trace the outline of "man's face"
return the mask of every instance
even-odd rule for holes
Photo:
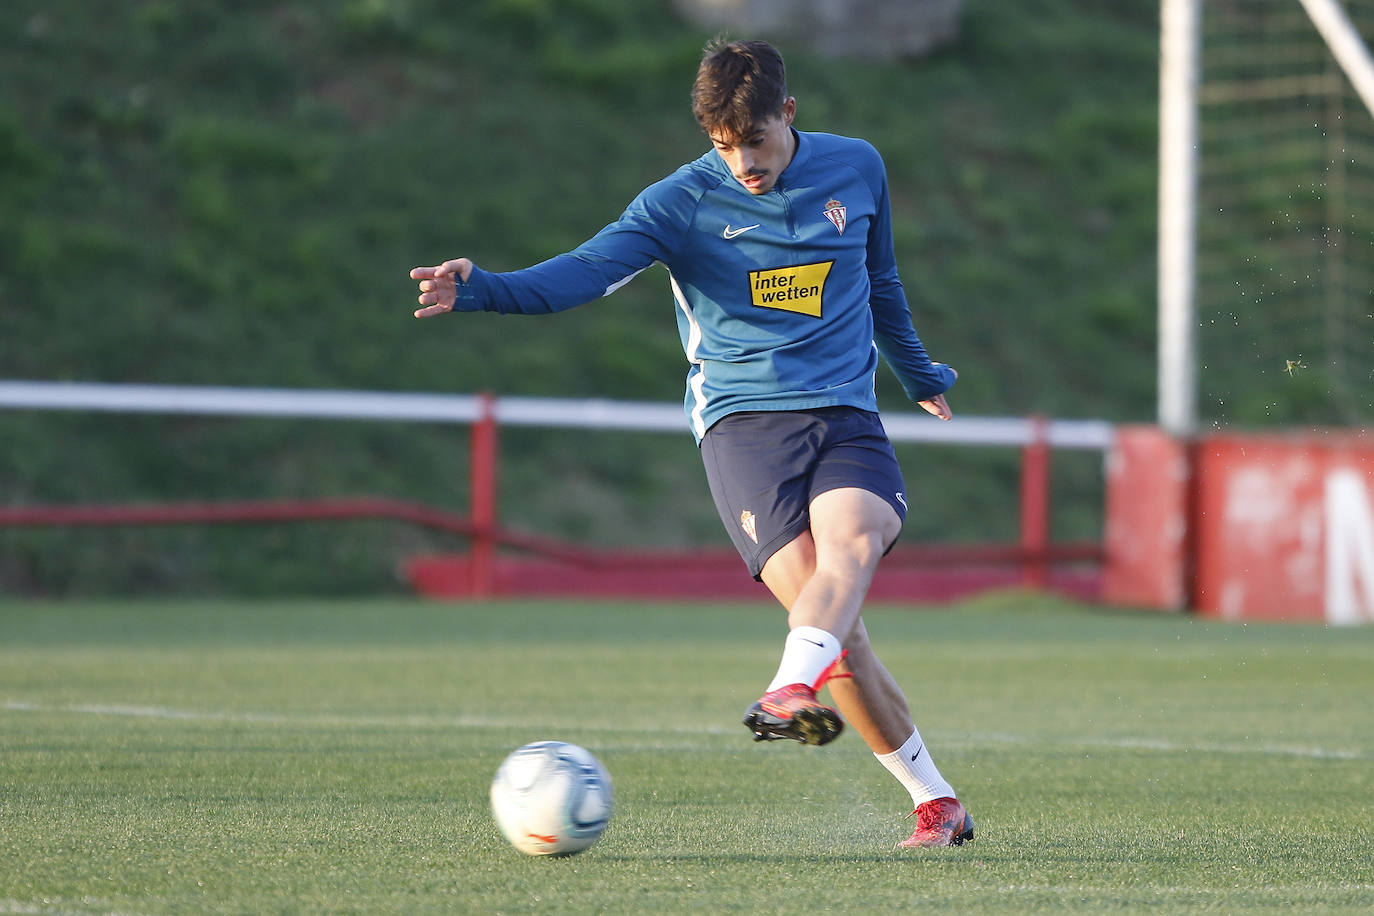
[[[782,113],[755,124],[747,136],[738,137],[718,131],[709,134],[714,146],[735,177],[752,195],[765,194],[775,186],[778,177],[790,162],[795,151],[795,141],[790,127],[795,115],[795,100],[789,97],[784,103]]]

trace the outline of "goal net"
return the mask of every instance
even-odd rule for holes
[[[1374,418],[1374,121],[1299,0],[1206,0],[1201,5],[1201,53],[1198,101],[1198,161],[1196,283],[1199,426],[1366,425]],[[1347,0],[1344,10],[1367,44],[1374,35],[1374,0]]]

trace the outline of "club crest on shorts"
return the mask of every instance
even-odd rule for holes
[[[746,509],[740,514],[740,523],[741,527],[747,536],[756,544],[758,543],[757,528],[757,518],[751,511]]]
[[[847,224],[847,209],[838,199],[832,198],[825,205],[823,212],[824,216],[835,226],[840,234],[843,234]]]

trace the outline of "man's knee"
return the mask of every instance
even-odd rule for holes
[[[822,493],[813,499],[810,508],[812,536],[815,540],[818,558],[826,552],[858,558],[864,565],[874,565],[900,533],[902,520],[887,502],[872,492],[857,488],[843,488]]]
[[[849,533],[818,533],[816,537],[816,569],[849,570],[872,573],[885,553],[887,545],[882,532],[868,530]]]

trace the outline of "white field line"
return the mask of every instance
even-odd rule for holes
[[[586,723],[571,725],[564,721],[526,720],[518,723],[507,717],[411,715],[326,714],[190,710],[159,706],[85,703],[49,704],[8,699],[0,708],[7,712],[65,714],[256,725],[286,725],[320,727],[405,728],[508,728],[516,725],[533,730],[569,730],[649,735],[735,735],[740,729],[723,725],[656,726],[627,725],[622,723]],[[956,734],[946,733],[941,740],[942,744],[967,746],[1044,744],[1091,749],[1157,751],[1163,753],[1183,753],[1250,754],[1317,759],[1352,760],[1370,759],[1373,755],[1357,749],[1262,742],[1183,742],[1147,737],[1104,737],[1023,735],[994,732],[965,732]]]
[[[1009,733],[965,733],[963,737],[968,744],[1005,744],[1009,745],[1046,744],[1070,747],[1157,751],[1165,753],[1181,753],[1252,754],[1319,759],[1352,760],[1368,759],[1374,756],[1356,749],[1344,748],[1326,748],[1308,745],[1280,744],[1260,741],[1254,742],[1183,742],[1141,737],[1126,737],[1104,738],[1073,736],[1054,738],[1018,735]],[[958,743],[959,739],[955,738],[944,743]]]
[[[118,911],[109,909],[103,902],[95,898],[85,897],[80,900],[76,908],[60,903],[45,901],[38,903],[0,899],[0,914],[29,914],[29,916],[139,916],[128,911]]]
[[[506,717],[410,715],[327,714],[263,712],[237,712],[206,710],[189,710],[158,706],[89,703],[43,704],[24,701],[7,701],[2,708],[7,711],[42,713],[83,714],[98,716],[161,720],[174,720],[258,725],[263,724],[276,724],[315,727],[338,727],[342,726],[396,728],[445,728],[449,727],[500,728],[519,724]],[[634,726],[611,724],[596,730],[641,733],[649,730]],[[695,734],[727,731],[723,727],[719,729],[699,728],[656,729],[652,731],[672,731]],[[531,720],[527,724],[531,727],[539,727],[539,722]]]
[[[1123,887],[1104,885],[1061,883],[1014,883],[997,885],[997,892],[1007,894],[1028,892],[1071,896],[1075,902],[1085,896],[1098,897],[1104,900],[1143,902],[1146,908],[1157,908],[1178,898],[1185,898],[1179,903],[1191,911],[1196,909],[1195,902],[1187,898],[1195,897],[1222,902],[1222,912],[1238,912],[1235,900],[1238,890],[1260,902],[1273,900],[1275,904],[1291,904],[1296,892],[1313,894],[1363,892],[1374,890],[1374,884],[1333,881],[1318,881],[1274,886],[1216,886],[1145,883]]]

